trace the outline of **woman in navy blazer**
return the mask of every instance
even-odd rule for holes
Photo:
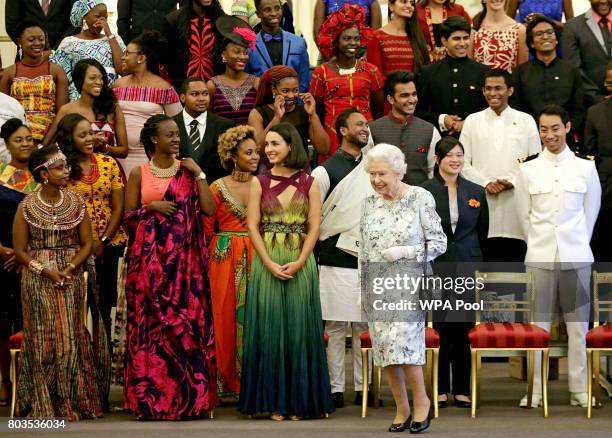
[[[488,207],[484,188],[461,177],[460,173],[464,163],[464,148],[458,140],[451,136],[446,136],[437,143],[435,150],[437,166],[434,178],[423,183],[422,187],[431,192],[436,202],[436,210],[441,219],[443,229],[447,237],[447,251],[436,259],[436,263],[441,269],[434,268],[438,274],[443,270],[445,275],[458,276],[473,276],[473,266],[483,260],[482,249],[488,233]],[[438,402],[440,407],[448,405],[448,394],[451,390],[450,383],[450,371],[452,363],[452,392],[456,406],[467,408],[472,406],[469,398],[470,368],[470,353],[468,333],[473,324],[463,317],[457,322],[435,322],[434,326],[441,338],[440,350]],[[452,319],[457,321],[457,315],[448,314],[446,320]],[[446,319],[437,317],[437,321]]]

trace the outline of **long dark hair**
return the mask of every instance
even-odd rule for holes
[[[137,37],[131,41],[131,43],[137,45],[142,53],[146,56],[146,66],[148,71],[154,74],[159,75],[161,61],[162,57],[166,55],[168,47],[168,41],[161,33],[156,30],[145,30]]]
[[[418,21],[418,17],[415,4],[413,15],[408,19],[406,21],[405,31],[411,44],[414,56],[414,71],[418,73],[429,61],[429,54],[428,47]],[[389,0],[389,4],[395,4],[396,0]],[[388,5],[388,16],[391,17],[391,11]]]
[[[80,153],[76,148],[74,144],[74,132],[78,124],[83,121],[89,122],[85,117],[77,113],[71,113],[62,118],[58,125],[56,139],[57,145],[66,156],[68,164],[71,165],[70,178],[75,181],[79,179],[82,174],[82,170],[78,163]]]
[[[479,30],[485,18],[487,13],[487,9],[486,0],[482,0],[481,2],[482,10],[473,17],[473,29],[477,31],[478,30]]]
[[[464,147],[459,140],[452,136],[445,136],[440,139],[436,144],[435,149],[435,155],[438,159],[435,165],[434,169],[434,173],[439,174],[439,164],[454,147],[459,146],[464,153]]]
[[[174,119],[164,114],[158,114],[150,117],[145,123],[141,131],[140,136],[140,141],[144,148],[146,153],[149,158],[154,154],[155,150],[155,145],[152,139],[152,137],[157,135],[158,131],[159,125],[164,122],[173,120]]]
[[[117,100],[114,93],[109,86],[108,79],[105,68],[97,61],[93,59],[85,59],[78,62],[75,66],[72,75],[73,82],[78,92],[81,93],[84,82],[87,69],[91,66],[97,68],[101,74],[103,79],[103,85],[100,95],[93,99],[93,111],[97,121],[101,121],[105,122],[110,114],[114,114],[117,103]]]

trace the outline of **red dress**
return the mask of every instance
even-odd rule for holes
[[[414,54],[410,39],[406,36],[399,36],[388,34],[381,29],[375,30],[375,37],[368,43],[367,52],[367,60],[379,69],[385,77],[391,72],[398,70],[403,70],[414,71]]]
[[[310,91],[314,97],[323,100],[325,107],[325,118],[324,123],[326,132],[330,138],[330,146],[329,155],[319,155],[319,164],[325,161],[329,156],[333,155],[338,147],[338,141],[335,126],[336,117],[343,111],[351,107],[355,107],[370,121],[373,117],[371,112],[370,101],[373,92],[380,90],[383,86],[384,80],[380,71],[374,64],[358,59],[355,73],[342,75],[333,71],[326,62],[314,70],[311,82]]]
[[[513,25],[501,30],[492,30],[481,27],[474,35],[474,60],[489,67],[503,69],[510,72],[517,66],[518,57],[519,25],[516,21]]]

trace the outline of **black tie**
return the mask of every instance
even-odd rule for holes
[[[200,139],[198,127],[198,122],[197,120],[193,120],[190,124],[190,128],[189,140],[192,147],[194,151],[198,149],[200,145]]]
[[[599,20],[599,24],[603,39],[606,50],[606,51],[609,55],[611,51],[612,41],[610,41],[610,32],[609,30],[607,17],[603,17]]]

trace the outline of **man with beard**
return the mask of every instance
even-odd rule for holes
[[[506,70],[495,69],[485,73],[485,83],[482,91],[489,107],[466,118],[459,140],[464,147],[465,163],[461,176],[485,188],[489,210],[489,234],[484,252],[487,261],[506,262],[523,262],[526,248],[516,210],[514,188],[519,167],[518,159],[539,153],[541,149],[541,142],[535,121],[529,114],[515,110],[508,105],[508,101],[514,90],[510,83],[510,75]]]
[[[352,332],[352,347],[354,382],[356,394],[355,403],[360,405],[362,386],[362,361],[360,351],[360,336],[368,327],[366,322],[362,322],[360,289],[357,254],[358,250],[360,207],[370,189],[369,177],[362,168],[363,149],[368,145],[369,136],[368,123],[363,114],[354,107],[342,111],[335,121],[340,147],[322,166],[315,168],[312,174],[319,184],[322,200],[322,217],[318,249],[318,262],[320,266],[320,295],[323,318],[326,322],[326,331],[329,337],[327,356],[333,400],[337,408],[344,407],[345,371],[345,343],[347,327],[351,324]]]
[[[583,82],[578,68],[574,66],[566,60],[560,59],[557,55],[558,42],[561,36],[561,30],[552,19],[539,14],[527,24],[527,44],[530,51],[533,55],[533,59],[520,65],[514,72],[514,81],[515,90],[511,99],[512,106],[525,112],[536,118],[541,110],[548,104],[556,104],[564,107],[570,115],[573,133],[581,133],[585,115]],[[570,135],[570,146],[574,146],[573,135]]]
[[[413,185],[419,185],[428,179],[432,178],[435,161],[435,145],[441,138],[439,133],[431,123],[414,116],[415,110],[418,100],[414,73],[407,71],[394,71],[385,79],[384,92],[387,100],[391,105],[391,110],[387,115],[369,124],[374,144],[385,143],[397,146],[404,154],[406,158],[407,170],[404,182]]]

